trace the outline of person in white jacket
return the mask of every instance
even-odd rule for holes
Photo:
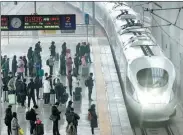
[[[44,98],[44,102],[45,104],[49,104],[50,96],[51,87],[50,84],[50,78],[49,77],[45,77],[47,78],[45,79],[43,84],[44,90],[43,88]]]

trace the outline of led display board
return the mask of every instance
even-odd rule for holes
[[[1,30],[4,31],[12,31],[37,30],[75,30],[76,28],[76,18],[75,14],[67,14],[65,15],[9,15],[1,16]]]

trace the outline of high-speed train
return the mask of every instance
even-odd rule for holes
[[[119,51],[119,48],[114,46],[119,46],[122,50],[120,55],[120,59],[117,59],[118,65],[122,59],[126,73],[124,81],[125,85],[125,95],[127,103],[130,109],[134,112],[133,115],[137,116],[138,120],[147,121],[165,121],[169,120],[171,116],[175,114],[176,110],[176,99],[174,93],[173,87],[175,80],[175,70],[174,66],[170,60],[164,55],[160,47],[152,35],[151,31],[146,27],[143,26],[148,25],[148,18],[144,18],[144,23],[142,23],[142,20],[139,14],[138,14],[125,3],[105,2],[100,2],[102,3],[96,4],[96,8],[100,8],[101,12],[97,12],[99,13],[103,12],[103,16],[98,16],[100,20],[103,19],[103,26],[113,47],[115,53],[117,53],[117,48]]]
[[[125,80],[123,77],[123,82],[125,85],[124,94],[125,92],[125,98],[129,108],[133,113],[139,120],[146,121],[165,121],[169,120],[171,116],[175,115],[176,111],[176,103],[175,92],[173,88],[174,83],[176,74],[174,66],[170,60],[164,55],[160,47],[152,35],[150,30],[146,26],[150,25],[150,21],[148,17],[143,17],[144,23],[142,23],[142,17],[129,7],[127,3],[121,2],[95,2],[95,7],[96,19],[105,30],[108,36],[111,45],[117,58],[117,63],[121,70],[122,70],[120,65],[122,62],[122,66],[125,71]],[[91,3],[87,5],[87,1],[84,6],[87,6],[86,12],[92,15],[92,11]],[[82,8],[79,6],[80,10]]]

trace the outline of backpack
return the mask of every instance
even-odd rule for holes
[[[11,123],[8,118],[9,117],[5,116],[4,122],[7,127],[9,123]]]
[[[85,80],[85,85],[87,88],[88,84],[88,80],[89,79]]]
[[[91,113],[89,111],[88,113],[88,120],[91,121],[92,117]]]
[[[31,115],[30,111],[27,111],[26,114],[26,120],[31,120]]]
[[[66,115],[66,119],[68,122],[69,123],[76,121],[75,120],[74,114],[72,113],[67,113]]]

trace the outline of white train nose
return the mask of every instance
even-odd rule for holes
[[[169,118],[173,113],[176,107],[174,103],[172,102],[173,103],[165,104],[148,104],[148,106],[142,106],[140,116],[141,116],[141,120],[142,119],[145,121],[164,121],[169,120]]]

